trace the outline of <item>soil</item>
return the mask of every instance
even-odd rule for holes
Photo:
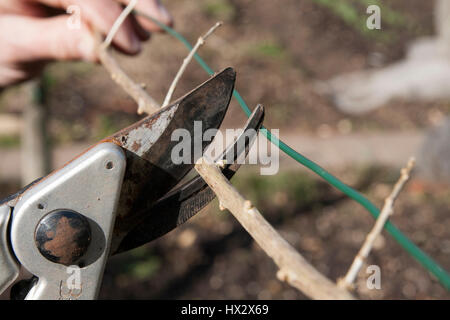
[[[419,37],[431,36],[433,32],[432,2],[416,0],[385,1],[393,9],[402,14],[406,20],[405,25],[395,26],[383,24],[382,30],[374,31],[389,35],[388,41],[379,41],[376,35],[361,34],[354,26],[349,25],[329,9],[320,5],[314,0],[285,0],[282,5],[275,1],[265,0],[258,1],[202,0],[195,3],[176,0],[167,3],[176,20],[176,28],[192,43],[218,20],[223,20],[224,24],[199,52],[212,68],[217,71],[232,65],[237,72],[237,88],[251,108],[260,102],[266,107],[266,127],[316,133],[324,126],[336,131],[342,120],[350,121],[352,131],[397,130],[424,128],[436,124],[437,120],[450,111],[450,104],[445,101],[422,103],[416,102],[394,101],[375,111],[361,116],[350,116],[337,111],[328,100],[315,92],[316,81],[326,80],[342,73],[387,64],[402,58],[409,42]],[[72,139],[80,140],[88,138],[95,140],[99,135],[89,135],[95,127],[101,126],[101,115],[111,117],[117,127],[132,123],[138,119],[135,103],[121,90],[116,87],[102,67],[81,63],[51,65],[48,69],[46,80],[46,99],[51,110],[54,136],[66,136],[69,131]],[[187,51],[179,41],[165,34],[155,34],[138,57],[117,56],[123,68],[138,81],[146,84],[148,92],[158,101],[162,100]],[[183,77],[173,97],[180,96],[208,78],[206,74],[196,63],[192,63]],[[234,100],[223,126],[241,126],[246,117]],[[7,111],[20,111],[17,95],[9,100],[3,99],[2,108]],[[364,8],[360,8],[359,14],[364,14]]]
[[[162,238],[130,253],[113,257],[107,266],[100,298],[106,299],[306,299],[304,295],[276,278],[277,267],[256,244],[228,212],[220,212],[215,202],[208,210],[199,214],[188,223]],[[373,224],[374,220],[364,209],[318,180],[314,190],[319,190],[313,200],[304,199],[294,206],[295,201],[287,201],[289,191],[276,191],[264,200],[251,197],[269,222],[311,263],[323,274],[334,280],[344,275]],[[407,254],[389,234],[384,231],[357,278],[355,295],[362,299],[450,299],[450,294],[423,267]],[[415,181],[402,194],[395,207],[395,214],[392,220],[411,240],[447,269],[450,265],[450,233],[447,227],[450,222],[449,209],[449,191],[437,191],[436,186],[425,186]],[[373,168],[360,176],[354,184],[380,206],[393,183],[392,177],[386,176],[387,168]],[[381,271],[381,289],[368,289],[366,283],[371,273],[367,271],[369,265],[379,266]],[[339,174],[351,180],[351,169]],[[243,193],[249,195],[248,189],[240,188]],[[378,182],[365,184],[364,179]],[[148,273],[140,271],[141,263]],[[244,171],[239,178],[246,177]]]

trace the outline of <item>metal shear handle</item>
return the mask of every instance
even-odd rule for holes
[[[196,127],[193,121],[202,121],[202,134],[211,128],[217,129],[223,120],[234,88],[235,71],[228,67],[171,105],[102,141],[62,168],[41,179],[0,203],[0,293],[17,278],[20,264],[34,275],[25,299],[95,299],[99,291],[106,261],[111,254],[129,250],[163,235],[192,217],[210,202],[216,196],[199,176],[169,192],[192,168],[194,163],[178,165],[172,162],[171,151],[176,142],[171,139],[172,133],[180,127],[192,134]],[[262,107],[258,106],[247,123],[245,132],[220,157],[229,160],[246,155],[262,124],[264,112]],[[234,161],[223,169],[224,174],[230,179],[238,169],[240,164]],[[202,142],[201,148],[202,154],[210,142]]]
[[[15,208],[10,230],[10,234],[13,252],[24,268],[39,278],[25,299],[95,299],[100,286],[105,264],[109,255],[109,246],[112,236],[116,210],[126,165],[126,160],[123,150],[113,143],[102,143],[93,148],[63,168],[47,177],[23,195]]]

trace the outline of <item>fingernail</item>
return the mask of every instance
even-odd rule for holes
[[[160,20],[163,22],[167,24],[172,22],[172,17],[171,15],[165,7],[161,4],[159,4],[159,10]]]

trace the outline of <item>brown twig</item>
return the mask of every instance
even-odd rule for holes
[[[144,90],[143,86],[136,83],[122,70],[120,66],[111,54],[109,47],[116,33],[126,18],[132,11],[138,0],[134,0],[129,2],[129,3],[114,23],[104,42],[98,45],[98,56],[102,64],[109,73],[112,79],[121,87],[137,102],[138,106],[137,114],[141,114],[145,113],[149,114],[157,111],[160,107],[158,103]],[[99,41],[100,43],[100,37],[98,36]]]
[[[141,114],[145,113],[149,114],[157,111],[161,106],[144,90],[143,86],[136,83],[123,71],[117,62],[109,52],[109,47],[116,33],[127,17],[134,9],[138,1],[139,0],[134,0],[129,2],[129,3],[114,23],[104,42],[99,46],[98,53],[100,61],[110,74],[113,80],[127,92],[138,104],[138,109],[137,113]],[[196,44],[184,60],[167,93],[163,103],[163,106],[167,105],[170,101],[177,85],[188,65],[200,47],[204,44],[206,40],[216,29],[222,25],[222,22],[218,22],[213,26],[203,36],[199,37]]]
[[[121,87],[136,101],[138,105],[138,109],[137,113],[140,114],[146,113],[149,114],[156,112],[159,108],[158,103],[144,90],[142,86],[134,82],[121,68],[117,62],[112,56],[107,48],[100,48],[98,52],[99,58],[102,64],[109,73],[112,79]]]
[[[403,187],[408,180],[415,163],[414,158],[410,158],[406,167],[401,169],[401,175],[394,187],[390,195],[385,199],[385,203],[379,216],[376,221],[374,226],[366,238],[364,243],[355,258],[345,277],[338,280],[338,286],[342,288],[349,289],[353,289],[353,284],[365,260],[368,256],[376,239],[383,229],[385,224],[393,212],[394,203]]]
[[[104,46],[107,47],[110,45],[115,35],[118,31],[123,23],[131,12],[133,11],[139,0],[131,0],[121,13],[114,23],[109,32],[103,43]]]
[[[198,50],[204,44],[206,40],[216,29],[222,25],[222,22],[217,22],[214,26],[209,29],[203,36],[199,37],[196,44],[189,53],[187,57],[183,61],[183,62],[174,79],[167,93],[163,103],[163,107],[169,104],[176,87],[180,79],[190,62],[193,58],[195,54]]]
[[[331,281],[321,274],[300,255],[287,241],[283,239],[275,229],[265,220],[256,207],[242,196],[222,173],[216,164],[213,164],[204,158],[200,158],[194,167],[197,171],[208,184],[217,196],[222,206],[228,209],[265,252],[272,258],[280,270],[277,275],[280,280],[285,281],[308,296],[314,299],[353,299],[353,296],[345,290],[338,287]]]

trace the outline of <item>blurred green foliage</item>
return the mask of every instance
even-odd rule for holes
[[[21,141],[20,136],[15,136],[17,135],[12,136],[7,135],[3,136],[0,136],[0,148],[14,148],[19,146]]]
[[[254,56],[261,57],[275,58],[280,60],[284,60],[287,56],[287,52],[286,49],[277,43],[273,41],[264,41],[262,42],[255,44],[257,45],[252,46],[251,52]]]
[[[295,115],[295,110],[291,108],[288,104],[279,104],[274,103],[272,106],[271,114],[272,120],[271,118],[272,123],[276,123],[283,124],[289,123],[292,119],[295,119],[296,113]]]
[[[160,258],[149,251],[147,247],[143,246],[133,250],[128,253],[127,263],[122,265],[123,269],[122,268],[121,273],[125,274],[139,280],[149,279],[154,276],[159,269],[161,265]]]
[[[53,85],[57,83],[68,79],[72,77],[80,77],[90,75],[91,71],[95,71],[95,68],[99,68],[95,64],[87,62],[80,62],[55,62],[48,65],[45,69],[44,76],[50,78],[46,80],[51,82],[47,84]]]
[[[109,115],[99,115],[99,119],[98,126],[96,126],[95,132],[93,135],[95,140],[100,140],[113,134],[118,131],[122,128],[115,120],[114,122],[114,117]]]
[[[233,184],[251,200],[258,206],[263,207],[276,205],[277,206],[292,206],[296,207],[308,205],[318,201],[320,196],[320,191],[318,187],[318,181],[306,172],[286,170],[288,171],[282,171],[275,175],[269,176],[263,176],[254,172],[240,172],[233,180]]]
[[[236,15],[236,9],[230,1],[226,0],[208,0],[203,3],[202,10],[205,14],[216,19],[223,21],[229,21],[233,19]]]
[[[380,7],[382,15],[382,21],[386,22],[389,25],[397,27],[403,27],[408,26],[410,22],[407,17],[398,11],[397,11],[393,9],[389,6],[385,4],[381,1],[367,0],[359,0],[358,2],[360,1],[367,7],[371,5],[377,5]],[[352,1],[355,2],[355,0]]]
[[[160,266],[160,261],[158,257],[154,256],[149,256],[143,260],[136,261],[127,265],[127,273],[138,280],[149,279],[159,270]]]
[[[392,8],[381,1],[377,0],[311,0],[321,6],[325,7],[351,27],[363,35],[378,41],[388,43],[395,41],[396,37],[395,30],[393,30],[378,32],[382,30],[371,30],[366,27],[366,21],[369,16],[366,12],[367,7],[371,5],[378,5],[381,10],[381,22],[382,28],[386,25],[394,29],[399,28],[409,28],[411,24],[407,17]]]

